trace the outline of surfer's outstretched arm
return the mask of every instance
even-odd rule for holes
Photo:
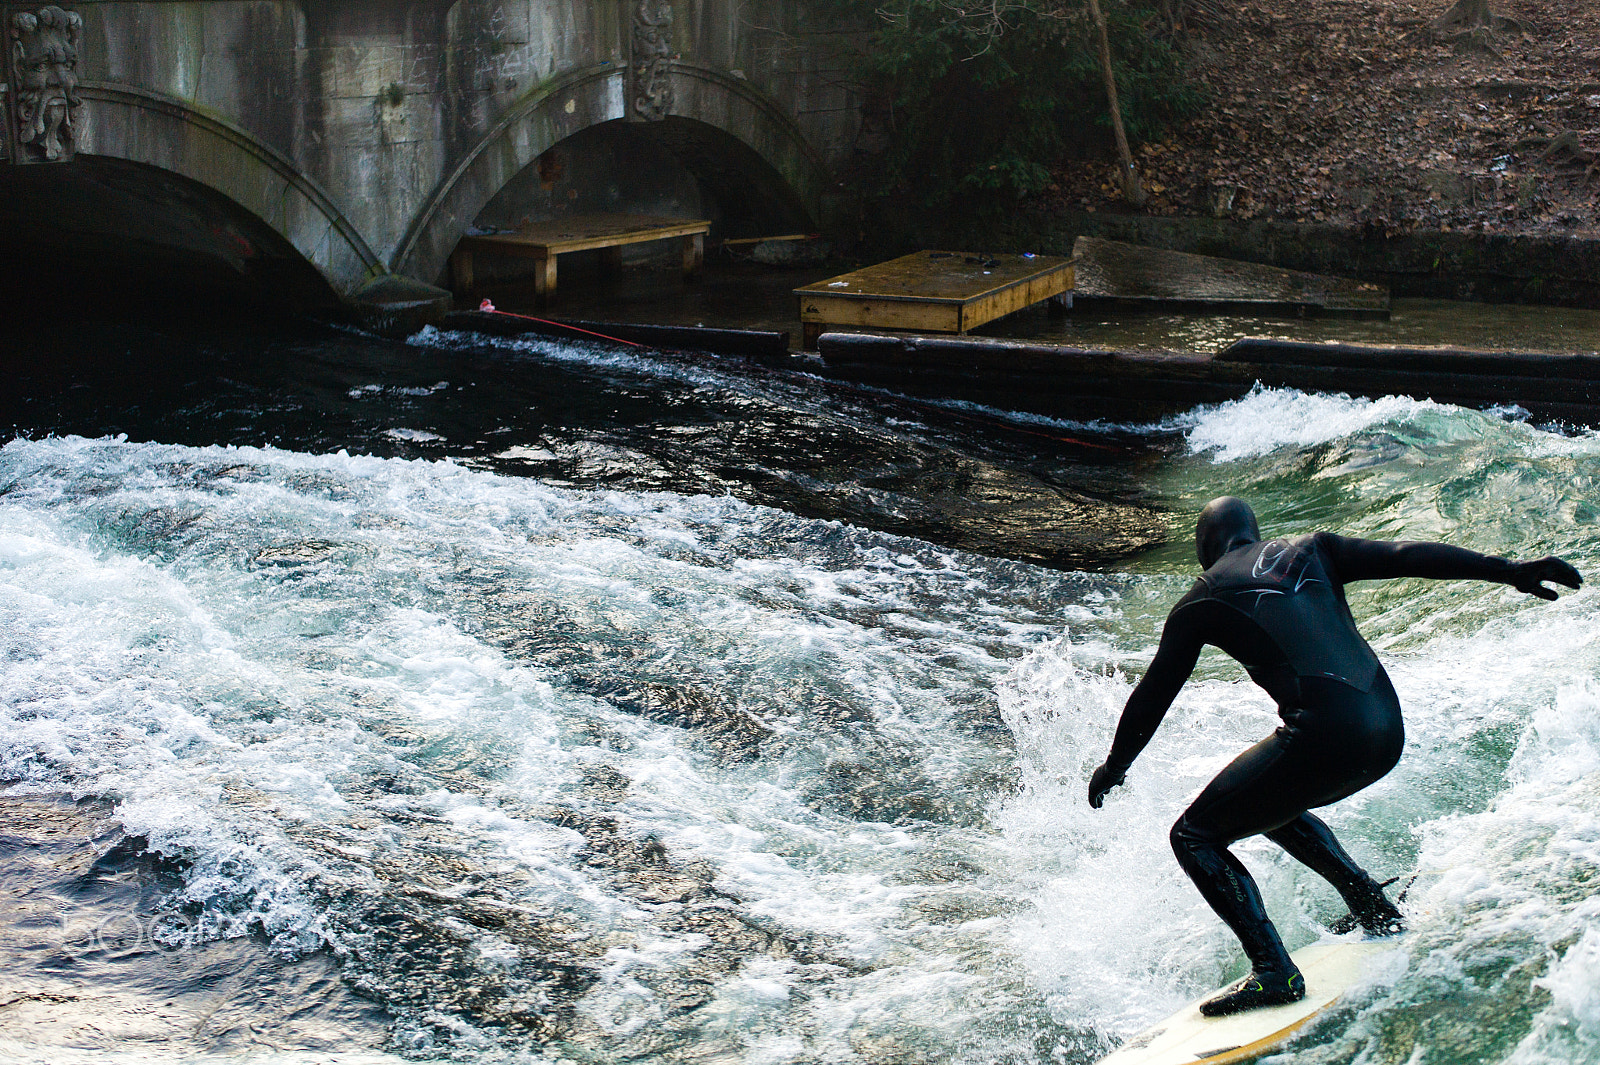
[[[1555,556],[1520,562],[1442,543],[1373,541],[1323,532],[1316,535],[1344,583],[1362,580],[1413,577],[1437,579],[1472,579],[1512,585],[1522,592],[1547,600],[1556,600],[1558,592],[1544,586],[1546,581],[1577,589],[1583,581],[1575,567]]]
[[[1150,740],[1176,696],[1195,668],[1203,642],[1176,609],[1167,621],[1158,650],[1144,677],[1135,688],[1124,708],[1108,758],[1092,775],[1089,790],[1089,803],[1094,808],[1100,808],[1108,791],[1122,783],[1128,769]]]

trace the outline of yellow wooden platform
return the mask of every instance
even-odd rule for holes
[[[452,284],[457,295],[468,295],[474,284],[474,252],[489,252],[535,260],[535,292],[542,298],[554,293],[557,279],[556,258],[564,252],[610,248],[619,262],[621,246],[663,239],[681,238],[683,242],[683,269],[686,277],[693,276],[703,264],[704,238],[711,224],[708,220],[621,214],[593,214],[531,224],[511,233],[464,236],[451,256]]]
[[[1071,292],[1074,282],[1072,260],[1060,257],[1001,254],[982,256],[961,252],[922,251],[793,290],[798,298],[805,348],[814,348],[817,336],[828,326],[840,326],[961,333],[1028,306]]]

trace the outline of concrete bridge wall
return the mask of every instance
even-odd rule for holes
[[[119,159],[182,176],[221,194],[278,233],[347,298],[390,272],[438,282],[454,243],[498,192],[553,145],[599,123],[633,121],[678,155],[712,197],[754,188],[768,210],[817,225],[829,215],[832,175],[848,157],[860,121],[849,56],[860,45],[856,29],[831,25],[812,0],[153,0],[82,0],[60,6],[80,17],[77,75],[82,103],[70,146],[79,156]],[[0,4],[8,25],[45,4]],[[13,130],[12,163],[29,161]],[[754,224],[747,210],[729,223]]]

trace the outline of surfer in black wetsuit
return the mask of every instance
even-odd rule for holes
[[[1401,931],[1401,915],[1374,880],[1349,857],[1324,823],[1307,811],[1341,800],[1384,776],[1397,763],[1405,742],[1400,707],[1389,677],[1357,630],[1343,588],[1353,581],[1404,577],[1493,580],[1550,601],[1558,597],[1545,580],[1577,589],[1582,579],[1573,567],[1555,556],[1522,563],[1443,544],[1360,540],[1324,532],[1263,543],[1252,510],[1238,498],[1222,497],[1204,507],[1197,526],[1197,550],[1204,573],[1168,615],[1156,655],[1125,706],[1110,753],[1089,782],[1089,803],[1098,810],[1109,790],[1119,785],[1195,667],[1202,645],[1215,645],[1244,665],[1250,677],[1275,700],[1283,725],[1238,757],[1205,788],[1171,829],[1171,841],[1179,862],[1210,905],[1241,941],[1253,972],[1236,987],[1201,1005],[1202,1014],[1216,1016],[1298,1000],[1305,995],[1304,982],[1265,912],[1258,889],[1244,866],[1226,848],[1237,840],[1262,833],[1335,886],[1364,930],[1381,935]]]

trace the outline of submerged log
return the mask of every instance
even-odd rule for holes
[[[1248,309],[1260,312],[1388,318],[1389,296],[1386,286],[1240,261],[1153,248],[1090,237],[1080,237],[1074,242],[1075,299],[1108,299],[1223,309]]]
[[[1367,396],[1404,395],[1473,407],[1517,405],[1539,417],[1600,425],[1600,356],[1299,342],[1247,337],[1216,356],[1187,353],[1138,353],[1070,348],[963,337],[899,337],[828,333],[819,338],[819,349],[829,374],[922,396],[966,400],[1054,417],[1151,418],[1242,396],[1256,385]]]

